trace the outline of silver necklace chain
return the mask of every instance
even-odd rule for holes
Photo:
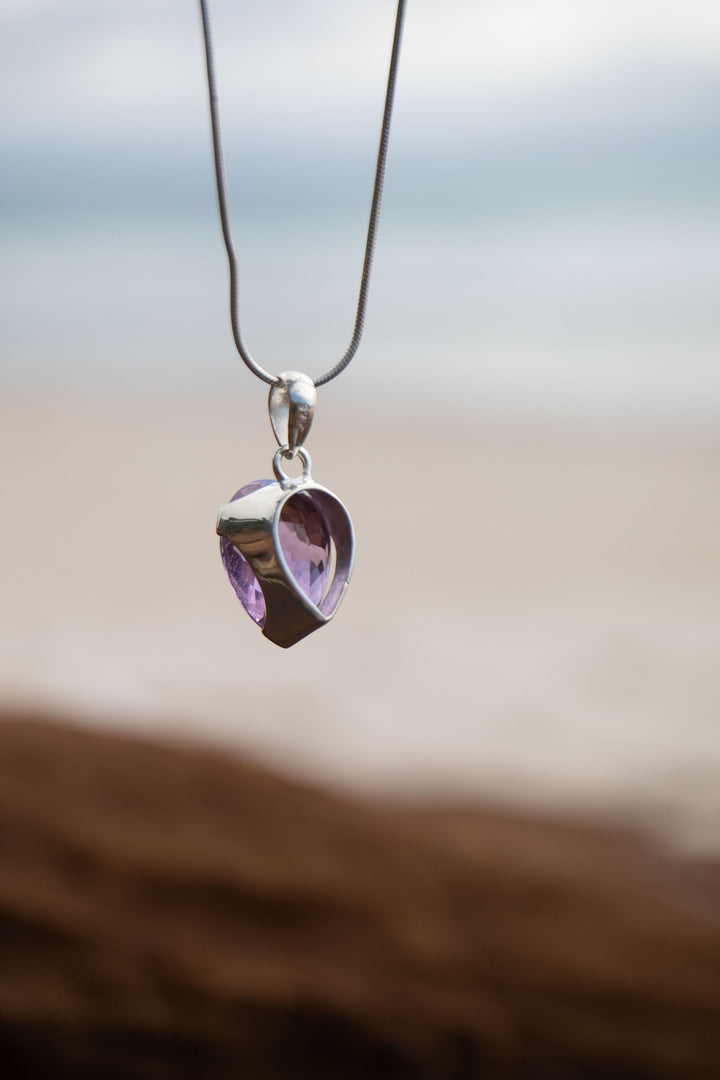
[[[359,346],[363,333],[374,250],[381,204],[396,80],[406,0],[398,0],[393,42],[387,85],[363,264],[353,332],[348,348],[338,362],[314,382],[316,388],[327,383],[342,373],[352,360]],[[228,204],[227,181],[220,124],[213,41],[207,0],[199,0],[202,18],[207,72],[213,148],[218,199],[223,237],[228,257],[230,276],[230,312],[232,332],[236,347],[243,361],[254,374],[268,384],[275,384],[278,380],[256,362],[245,345],[239,321],[238,304],[238,274],[237,257],[231,231]]]

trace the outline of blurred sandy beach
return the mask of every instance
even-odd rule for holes
[[[705,431],[478,423],[423,431],[395,430],[374,416],[333,418],[321,408],[310,440],[315,478],[337,492],[353,515],[358,541],[357,570],[334,624],[285,653],[260,637],[223,578],[214,531],[215,511],[241,483],[267,475],[274,446],[261,399],[241,411],[233,398],[137,402],[98,396],[94,399],[6,402],[0,422],[3,509],[0,680],[4,705],[49,705],[65,713],[183,735],[237,748],[297,773],[367,790],[577,809],[650,826],[673,843],[717,850],[720,845],[720,504],[720,443]]]
[[[43,1],[3,11],[0,212],[2,530],[0,534],[0,693],[5,705],[48,708],[97,723],[167,732],[236,748],[300,774],[366,790],[583,810],[649,826],[673,844],[716,850],[720,845],[720,363],[720,220],[717,209],[720,18],[711,4],[529,4],[417,3],[409,14],[366,334],[353,368],[322,392],[310,445],[316,479],[335,490],[354,516],[359,552],[352,586],[334,624],[285,654],[259,636],[223,578],[214,530],[217,509],[241,484],[268,475],[274,445],[265,413],[265,389],[245,372],[233,350],[227,315],[227,271],[217,221],[199,21],[193,5],[89,7],[79,0]],[[240,256],[241,316],[251,350],[271,370],[323,371],[342,353],[352,325],[390,38],[393,3],[267,6],[215,1],[216,39],[233,223]]]

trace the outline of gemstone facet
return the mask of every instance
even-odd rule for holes
[[[313,500],[310,493],[298,492],[290,497],[282,507],[278,527],[278,537],[283,556],[294,579],[307,598],[318,607],[327,592],[332,576],[332,543],[327,522],[324,515]]]
[[[221,559],[232,588],[246,611],[261,629],[265,625],[266,609],[264,597],[257,580],[245,558],[229,539],[221,536],[220,543]],[[272,482],[268,479],[250,483],[244,486],[233,496],[231,502]]]

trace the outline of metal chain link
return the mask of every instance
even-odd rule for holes
[[[338,376],[351,362],[359,346],[363,333],[372,264],[383,189],[391,120],[406,0],[398,0],[392,51],[388,75],[386,94],[362,271],[353,333],[347,350],[336,364],[314,381],[317,387],[327,383]],[[238,306],[238,278],[237,257],[231,231],[228,206],[227,181],[220,124],[213,41],[207,0],[199,0],[201,12],[204,38],[214,160],[219,209],[223,236],[228,258],[230,277],[230,312],[232,332],[236,347],[245,364],[255,375],[268,384],[273,384],[278,380],[256,362],[245,345],[239,321]]]

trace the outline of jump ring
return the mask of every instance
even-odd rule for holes
[[[296,483],[300,480],[304,482],[310,479],[311,459],[307,450],[303,446],[291,448],[287,446],[283,446],[278,449],[275,454],[273,460],[273,468],[277,481],[282,485],[289,483]],[[299,455],[303,465],[303,471],[301,477],[297,478],[290,478],[284,471],[282,465],[283,459],[290,460]]]

